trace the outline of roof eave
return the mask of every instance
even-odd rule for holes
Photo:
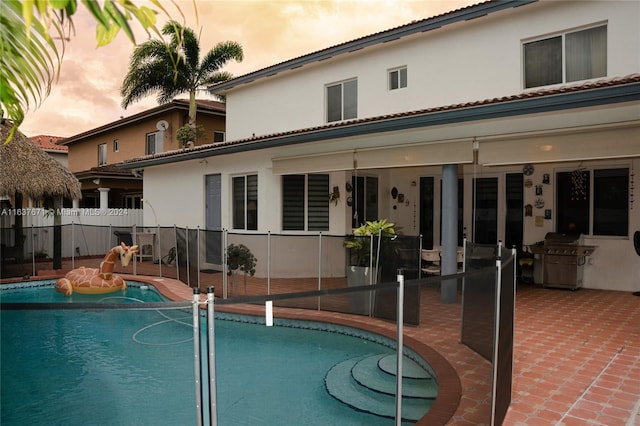
[[[169,155],[140,159],[117,165],[124,169],[142,169],[146,167],[204,158],[216,155],[223,155],[260,149],[270,148],[371,134],[475,121],[501,118],[613,104],[640,100],[640,82],[636,82],[617,86],[608,86],[594,89],[530,98],[438,111],[399,117],[383,118],[319,129],[314,129],[307,132],[279,135],[227,144],[194,151],[187,151]]]
[[[247,84],[257,80],[275,75],[282,72],[302,67],[311,63],[323,61],[339,55],[353,52],[379,44],[390,42],[407,36],[437,29],[449,25],[478,18],[496,12],[537,2],[539,0],[505,0],[501,1],[490,1],[471,6],[433,17],[377,33],[321,50],[274,65],[233,79],[210,86],[209,91],[213,94],[224,94],[229,90],[243,84]]]

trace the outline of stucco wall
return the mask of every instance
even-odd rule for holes
[[[636,26],[640,19],[640,2],[602,1],[578,2],[559,2],[542,2],[496,13],[467,22],[457,24],[354,52],[260,80],[231,90],[227,97],[227,128],[229,140],[316,126],[326,124],[325,111],[325,85],[358,77],[358,118],[362,118],[516,94],[523,91],[522,41],[608,21],[608,76],[623,76],[638,72],[640,61],[640,36]],[[408,67],[408,88],[391,91],[387,91],[387,69],[404,65]]]

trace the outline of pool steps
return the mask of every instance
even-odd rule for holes
[[[328,372],[325,378],[325,385],[328,392],[331,396],[352,408],[379,416],[391,418],[395,418],[396,366],[396,355],[379,354],[369,356],[353,358],[334,365]],[[403,362],[403,394],[402,417],[403,421],[415,421],[423,417],[433,403],[437,394],[437,385],[431,375],[414,362],[405,356]]]

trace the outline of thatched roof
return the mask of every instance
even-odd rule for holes
[[[0,195],[11,196],[17,192],[26,197],[36,199],[48,196],[60,196],[70,199],[80,199],[82,195],[78,179],[62,165],[43,151],[24,135],[18,131],[9,143],[5,144],[12,125],[6,122],[0,125]]]

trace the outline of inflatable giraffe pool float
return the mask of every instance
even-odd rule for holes
[[[116,260],[120,257],[122,266],[126,267],[137,251],[138,245],[128,247],[123,243],[119,246],[113,247],[105,256],[98,269],[81,267],[73,270],[66,274],[64,278],[59,279],[56,283],[55,290],[67,296],[71,296],[74,291],[84,294],[103,294],[126,289],[127,285],[124,279],[120,276],[113,273]]]

